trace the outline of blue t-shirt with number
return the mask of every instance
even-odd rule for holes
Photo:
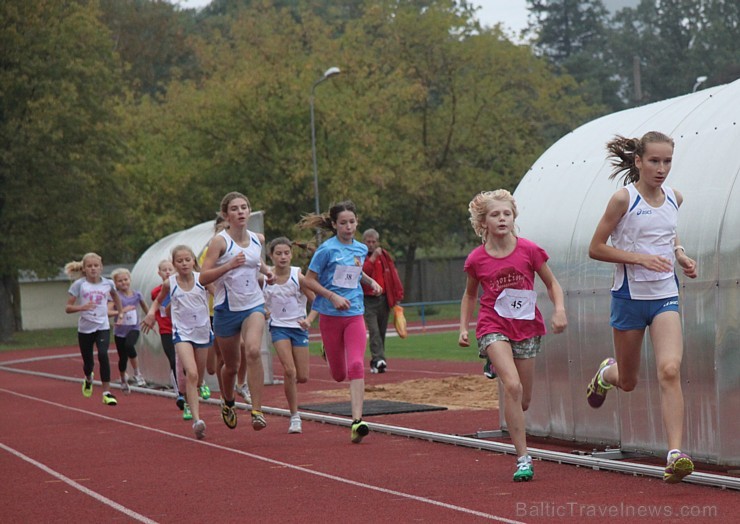
[[[360,283],[361,271],[368,250],[366,245],[354,239],[351,244],[343,244],[335,236],[323,243],[314,254],[309,265],[309,269],[317,274],[319,282],[325,288],[349,300],[352,306],[347,310],[337,310],[328,299],[317,295],[312,307],[321,314],[333,316],[350,316],[363,315],[364,311],[363,292]]]

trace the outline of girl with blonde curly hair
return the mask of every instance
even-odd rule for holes
[[[469,347],[468,326],[476,307],[479,287],[483,289],[476,328],[479,357],[488,359],[484,371],[489,378],[498,376],[504,387],[504,410],[507,426],[517,454],[517,463],[513,481],[530,481],[533,477],[532,459],[527,453],[524,412],[528,409],[532,394],[535,367],[534,358],[541,350],[541,336],[546,333],[545,323],[537,306],[537,294],[534,290],[535,273],[540,277],[554,306],[551,323],[553,333],[560,333],[567,327],[563,290],[547,264],[548,256],[546,251],[533,242],[517,236],[515,220],[518,215],[515,199],[506,189],[479,193],[469,204],[471,226],[482,241],[482,245],[473,250],[463,266],[468,278],[461,303],[459,345]]]

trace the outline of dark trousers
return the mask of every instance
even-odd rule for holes
[[[364,295],[364,305],[365,309],[364,316],[369,335],[369,340],[371,355],[371,362],[375,363],[381,359],[385,360],[385,349],[384,344],[389,317],[390,309],[388,305],[386,296],[384,294],[379,296]]]
[[[177,385],[176,355],[173,339],[172,333],[165,333],[160,335],[162,345],[164,352],[168,359],[173,377],[174,377],[175,385]]]
[[[127,333],[125,337],[115,336],[114,338],[119,358],[118,366],[119,372],[125,372],[126,370],[129,358],[136,358],[137,356],[135,345],[139,337],[139,330],[132,330]]]
[[[93,351],[95,346],[97,346],[99,366],[100,368],[100,378],[102,382],[110,382],[110,367],[108,353],[110,338],[110,330],[100,330],[92,333],[82,333],[78,332],[78,341],[83,361],[83,370],[85,377],[89,377],[93,373],[94,367],[94,356]]]

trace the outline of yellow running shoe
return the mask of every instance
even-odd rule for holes
[[[83,381],[82,388],[82,392],[83,396],[87,398],[91,397],[93,391],[93,387],[94,373],[92,373],[89,382],[86,377]]]
[[[679,450],[676,450],[669,454],[667,465],[665,469],[663,478],[666,483],[672,484],[681,482],[683,478],[694,472],[694,464],[689,456]]]
[[[369,434],[369,426],[365,422],[360,419],[352,423],[351,428],[351,443],[360,443],[363,439],[363,438]]]
[[[592,408],[599,408],[604,402],[608,391],[613,388],[613,385],[603,382],[601,378],[602,370],[616,363],[616,360],[612,358],[608,358],[602,361],[593,378],[589,383],[587,387],[587,401]]]
[[[224,422],[230,429],[234,429],[237,425],[237,415],[236,411],[235,406],[229,406],[224,403],[226,402],[222,400],[221,407],[221,412],[222,418]]]
[[[104,404],[113,406],[117,405],[117,400],[114,395],[109,392],[103,394],[102,400]]]

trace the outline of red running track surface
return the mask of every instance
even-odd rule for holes
[[[239,427],[230,431],[222,422],[216,405],[202,405],[202,415],[208,427],[206,441],[195,441],[189,422],[184,422],[172,399],[138,393],[119,397],[119,405],[112,408],[101,403],[99,385],[89,400],[81,395],[79,383],[0,370],[0,522],[255,522],[280,523],[485,522],[589,522],[598,521],[641,522],[728,522],[737,519],[740,503],[737,492],[687,484],[667,485],[657,479],[588,469],[536,460],[534,481],[527,483],[512,483],[513,456],[372,432],[359,446],[349,443],[349,428],[304,420],[302,435],[289,435],[287,418],[267,415],[268,427],[259,433],[250,428],[248,412],[240,410]],[[367,421],[441,432],[468,434],[497,427],[498,413],[481,410],[454,410],[368,417]],[[479,363],[394,361],[387,374],[366,376],[368,384],[479,372]],[[51,350],[0,353],[0,363],[35,356],[71,355],[12,367],[75,377],[81,375],[81,360],[75,347]],[[299,386],[300,403],[316,401],[315,391],[348,386],[332,382],[321,359],[312,359],[311,382]],[[285,408],[282,385],[265,386],[265,405]],[[282,373],[278,362],[274,373]]]

